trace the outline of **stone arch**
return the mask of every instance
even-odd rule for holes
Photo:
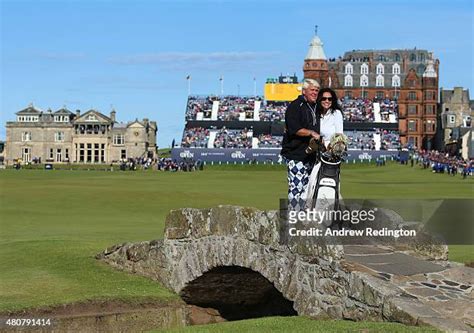
[[[250,240],[246,238],[231,236],[206,236],[188,241],[165,240],[164,245],[173,256],[172,262],[168,260],[167,271],[171,274],[160,279],[168,286],[178,294],[192,281],[214,268],[224,266],[236,266],[246,268],[258,273],[268,280],[283,297],[293,303],[293,307],[298,315],[306,315],[315,317],[340,316],[340,310],[343,305],[343,299],[346,295],[345,288],[346,282],[344,276],[339,275],[330,262],[321,257],[311,262],[306,261],[305,256],[288,250],[288,246],[281,246],[266,244],[255,239]],[[317,250],[307,248],[310,253]],[[305,251],[302,247],[298,251]],[[331,313],[336,310],[337,314]]]
[[[267,316],[285,316],[298,314],[293,307],[293,302],[284,297],[280,291],[269,280],[259,273],[248,268],[237,266],[220,266],[211,269],[189,283],[181,290],[179,294],[186,303],[206,308],[212,308],[218,310],[221,316],[227,320],[237,320]]]

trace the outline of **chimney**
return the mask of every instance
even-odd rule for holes
[[[116,122],[116,111],[114,110],[113,109],[110,113],[110,119],[113,121],[111,122]]]
[[[76,111],[76,117],[79,117],[81,112],[78,108]]]

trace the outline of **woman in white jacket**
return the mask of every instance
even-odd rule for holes
[[[331,88],[324,88],[319,91],[317,99],[317,104],[316,108],[317,112],[320,116],[320,133],[323,138],[324,142],[327,148],[331,138],[335,134],[343,134],[343,116],[341,111],[338,106],[338,102],[336,94]]]

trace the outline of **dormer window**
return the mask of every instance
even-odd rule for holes
[[[69,122],[69,116],[59,115],[55,115],[54,118],[54,122]]]
[[[39,116],[18,116],[17,119],[18,122],[38,122],[39,120]]]
[[[89,115],[88,115],[86,119],[89,121],[97,121],[97,119],[95,115],[91,114]]]

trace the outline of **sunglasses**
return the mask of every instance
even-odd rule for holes
[[[322,96],[321,101],[331,101],[334,99],[331,97],[323,97]]]

